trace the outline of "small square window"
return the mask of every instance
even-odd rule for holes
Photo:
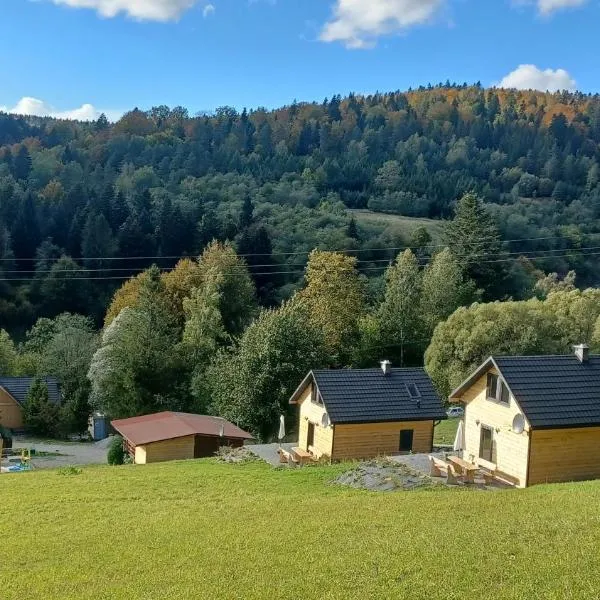
[[[500,398],[499,401],[506,404],[510,404],[510,394],[508,389],[504,382],[501,382]]]
[[[410,397],[414,399],[419,398],[420,398],[421,395],[415,383],[409,383],[405,385],[407,391]]]

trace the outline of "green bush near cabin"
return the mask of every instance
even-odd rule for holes
[[[330,599],[413,599],[446,600],[473,598],[520,599],[597,599],[597,574],[600,570],[600,482],[543,486],[522,490],[483,492],[437,487],[433,490],[377,494],[331,485],[330,481],[349,465],[276,470],[261,463],[230,465],[204,460],[119,468],[89,467],[76,477],[58,477],[54,471],[2,475],[0,513],[4,536],[12,541],[2,560],[2,600],[104,599],[151,600],[167,598],[196,598],[257,600],[307,598]]]
[[[123,439],[119,436],[115,436],[111,441],[108,449],[107,456],[107,461],[109,465],[123,465],[125,461],[125,452],[123,446]]]

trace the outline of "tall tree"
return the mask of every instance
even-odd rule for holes
[[[402,367],[408,362],[418,362],[424,346],[423,340],[424,329],[420,311],[420,305],[422,285],[422,277],[417,259],[409,248],[398,256],[394,264],[386,271],[386,285],[384,299],[376,314],[382,349],[386,356],[397,358]]]
[[[212,411],[251,431],[260,439],[268,441],[278,426],[280,414],[292,415],[288,401],[291,394],[309,370],[322,366],[326,363],[326,354],[319,330],[311,325],[309,315],[300,303],[292,301],[275,310],[265,310],[246,330],[232,353],[222,351],[208,371],[208,384],[213,402]]]
[[[340,365],[349,363],[358,343],[359,331],[359,321],[365,310],[365,294],[364,285],[356,268],[357,262],[356,258],[333,252],[315,251],[311,252],[305,274],[306,287],[298,293],[298,299],[305,307],[312,325],[322,332],[326,347],[330,353],[333,363]]]
[[[499,232],[492,218],[487,211],[479,197],[472,193],[468,193],[461,198],[456,207],[454,219],[446,226],[446,239],[450,250],[467,276],[475,281],[477,285],[481,286],[489,298],[501,288],[505,274],[500,260],[502,248]]]

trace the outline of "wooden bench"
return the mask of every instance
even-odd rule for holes
[[[309,452],[302,449],[298,447],[294,447],[291,449],[291,453],[296,462],[302,465],[312,462],[314,460],[314,456]]]
[[[458,484],[458,474],[452,464],[431,455],[429,456],[430,464],[430,477],[441,477],[445,476],[448,484],[453,485]]]
[[[477,458],[477,465],[486,485],[492,483],[496,479],[497,473],[497,469],[496,464],[481,458]]]
[[[450,456],[448,460],[456,469],[459,475],[462,476],[467,483],[473,483],[475,474],[480,468],[476,465],[468,462],[458,457]]]

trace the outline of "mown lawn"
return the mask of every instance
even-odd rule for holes
[[[452,418],[440,422],[434,429],[434,444],[449,445],[453,445],[456,435],[456,433],[460,419],[456,418]]]
[[[72,599],[261,599],[410,599],[520,598],[568,599],[597,598],[600,567],[600,483],[567,484],[496,492],[437,489],[385,494],[344,489],[327,483],[342,467],[319,467],[278,472],[260,463],[232,466],[205,460],[138,467],[90,467],[78,475],[62,475],[55,471],[0,476],[0,512],[3,548],[0,566],[0,596],[1,600]]]
[[[429,232],[432,237],[433,244],[440,244],[444,225],[443,221],[424,218],[417,218],[385,213],[380,213],[365,209],[352,209],[347,212],[355,217],[358,222],[366,225],[373,224],[377,224],[392,227],[406,237],[409,237],[417,227],[424,226]]]

